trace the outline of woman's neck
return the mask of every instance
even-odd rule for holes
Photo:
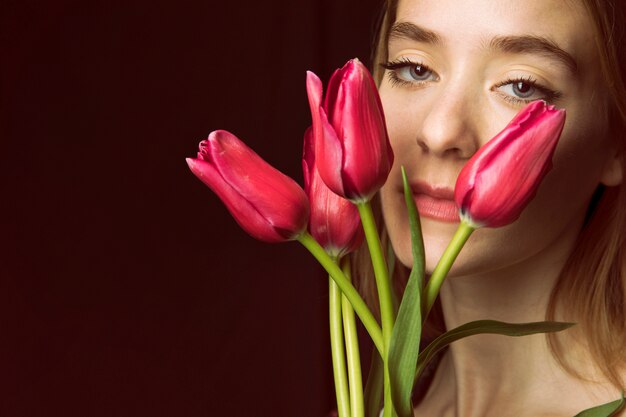
[[[544,334],[515,337],[495,335],[476,335],[452,343],[440,364],[430,389],[424,400],[424,404],[439,404],[433,415],[449,416],[533,416],[546,415],[545,410],[553,410],[552,415],[559,415],[558,410],[575,414],[586,407],[588,403],[597,404],[597,399],[581,396],[570,398],[569,392],[575,393],[577,380],[562,369],[552,354]],[[442,287],[440,295],[446,328],[451,329],[471,321],[487,319],[516,323],[544,321],[551,293],[576,239],[576,232],[571,232],[534,256],[519,263],[500,270],[478,275],[449,277]],[[559,320],[572,322],[573,317],[559,316]]]
[[[497,399],[501,399],[505,405],[512,399],[531,395],[540,375],[545,384],[545,369],[552,369],[553,361],[544,335],[513,337],[494,335],[475,335],[451,344],[440,366],[439,376],[446,375],[445,381],[454,381],[454,388],[448,385],[455,393],[453,400],[458,410],[463,410],[460,416],[486,416],[490,407],[497,407]],[[528,269],[523,264],[481,276],[450,277],[443,287],[440,294],[446,327],[450,329],[471,321],[487,319],[515,323],[531,322],[544,320],[551,292],[563,263]]]

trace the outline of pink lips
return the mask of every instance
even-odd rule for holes
[[[419,212],[420,216],[429,218],[445,222],[459,222],[459,210],[454,200],[454,190],[442,187],[435,187],[423,182],[414,182],[411,185],[416,205]]]

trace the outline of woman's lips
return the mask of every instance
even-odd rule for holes
[[[416,182],[411,185],[415,202],[420,215],[421,216],[444,222],[460,222],[458,208],[454,200],[454,190],[443,187],[434,187],[426,183],[420,182]]]

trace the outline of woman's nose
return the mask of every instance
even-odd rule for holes
[[[466,159],[472,156],[480,146],[478,131],[480,112],[476,110],[477,104],[469,100],[470,92],[461,90],[451,85],[446,88],[442,89],[431,99],[417,136],[417,143],[424,152],[439,157]]]

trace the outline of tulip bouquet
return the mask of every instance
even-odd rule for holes
[[[479,227],[499,227],[514,222],[533,197],[541,181],[551,167],[551,160],[565,120],[565,113],[541,101],[530,103],[508,125],[469,160],[458,177],[455,189],[455,199],[460,211],[460,223],[456,233],[430,277],[426,280],[424,268],[424,249],[415,202],[403,169],[403,176],[413,250],[413,265],[402,299],[395,306],[387,260],[381,244],[370,203],[387,179],[393,163],[393,154],[388,138],[381,104],[374,81],[365,67],[356,58],[332,74],[325,97],[320,79],[311,72],[307,73],[307,90],[313,125],[305,132],[303,154],[304,188],[265,162],[230,132],[214,131],[201,143],[197,158],[186,159],[191,171],[219,196],[240,226],[253,237],[268,242],[299,241],[329,273],[329,305],[331,350],[339,417],[375,417],[383,410],[384,417],[408,417],[413,415],[411,396],[414,383],[437,352],[458,339],[481,333],[515,336],[563,330],[572,324],[547,322],[513,324],[487,320],[468,323],[442,334],[420,351],[422,328],[450,268],[471,233]],[[347,255],[359,247],[366,240],[374,272],[380,307],[380,324],[354,286]],[[355,313],[370,336],[380,360],[373,362],[364,396]]]

